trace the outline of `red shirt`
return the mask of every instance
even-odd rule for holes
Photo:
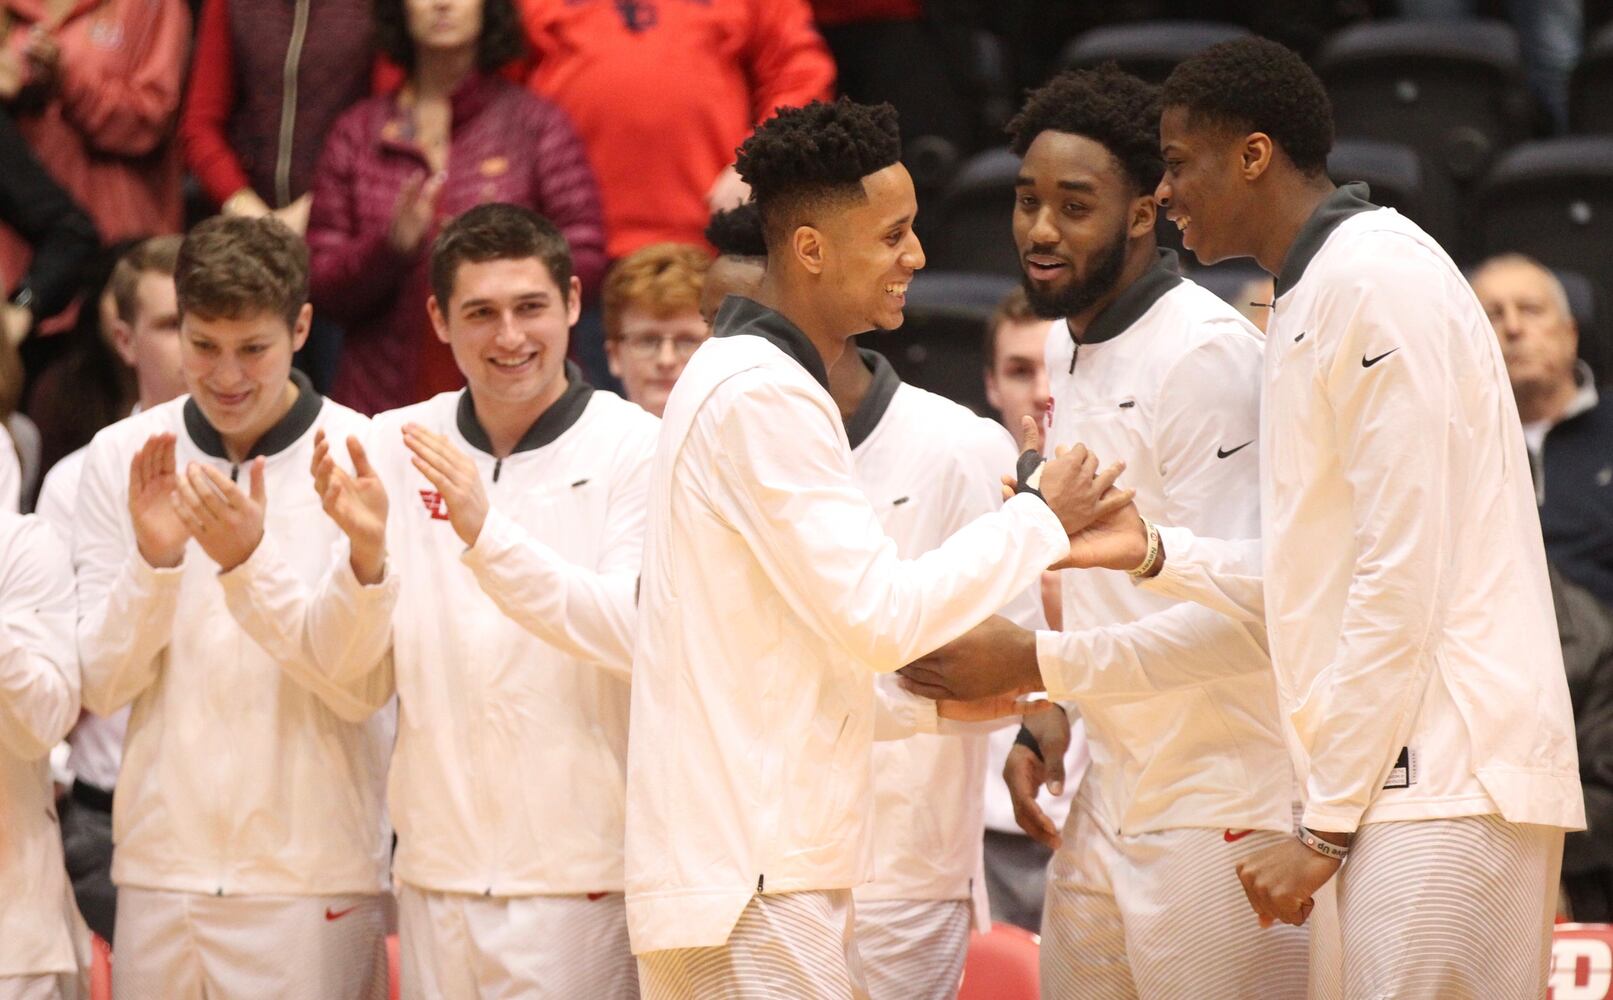
[[[831,96],[835,66],[813,23],[805,0],[519,0],[524,26],[536,57],[530,87],[565,110],[581,135],[599,183],[604,208],[609,256],[617,259],[649,243],[668,241],[704,245],[702,233],[710,218],[705,195],[753,127],[780,106],[797,106]]]

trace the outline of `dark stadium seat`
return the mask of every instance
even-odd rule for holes
[[[1613,22],[1605,25],[1588,40],[1571,79],[1569,116],[1571,130],[1576,133],[1613,133]]]
[[[1523,78],[1517,37],[1510,25],[1497,21],[1423,21],[1389,20],[1354,25],[1331,36],[1318,55],[1315,66],[1332,99],[1338,136],[1399,141],[1417,150],[1431,164],[1461,184],[1477,179],[1500,151],[1528,136],[1533,109]]]
[[[977,154],[964,164],[948,186],[938,212],[938,219],[925,246],[929,267],[938,270],[993,273],[1017,278],[1021,271],[1013,241],[1011,226],[1014,181],[1018,173],[1020,161],[1008,148],[997,148]]]
[[[1609,250],[1608,232],[1613,223],[1613,136],[1574,136],[1528,143],[1504,154],[1476,190],[1474,202],[1479,251],[1484,256],[1510,251],[1522,252],[1553,268],[1580,272],[1592,281],[1602,302],[1613,293],[1613,253]],[[1599,372],[1605,380],[1613,373]]]
[[[1442,174],[1429,170],[1416,150],[1402,143],[1371,139],[1345,138],[1338,140],[1328,159],[1328,172],[1336,184],[1361,181],[1370,185],[1372,202],[1396,210],[1416,222],[1459,260],[1463,255],[1458,247],[1457,206],[1454,190]]]
[[[1019,280],[1002,275],[943,272],[927,269],[917,274],[910,286],[904,326],[894,331],[878,331],[860,336],[857,344],[884,354],[904,381],[938,393],[987,416],[991,412],[985,400],[983,382],[984,358],[982,344],[987,322],[999,302]]]
[[[1146,21],[1098,27],[1080,34],[1067,45],[1060,57],[1060,67],[1064,69],[1091,68],[1113,60],[1127,71],[1155,83],[1161,83],[1178,63],[1210,45],[1247,35],[1249,30],[1241,26],[1213,21]]]

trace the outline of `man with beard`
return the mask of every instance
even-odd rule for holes
[[[1043,916],[1042,985],[1052,998],[1299,997],[1307,990],[1307,935],[1299,928],[1264,929],[1252,920],[1232,869],[1240,860],[1290,836],[1294,788],[1261,629],[1148,593],[1122,574],[1066,571],[1061,582],[1064,632],[1028,633],[996,618],[954,647],[977,644],[997,659],[1022,661],[1054,698],[1070,703],[1085,721],[1092,762],[1060,836],[1033,801],[1045,772],[1037,734],[1054,753],[1068,744],[1069,721],[1060,710],[1032,715],[1004,771],[1025,831],[1054,847]],[[1153,125],[1158,116],[1156,90],[1134,77],[1110,67],[1061,75],[1032,95],[1009,129],[1024,164],[1017,179],[1013,225],[1032,307],[1055,322],[1045,352],[1052,391],[1050,438],[1055,443],[1084,442],[1102,455],[1124,460],[1138,511],[1227,537],[1254,538],[1259,532],[1256,432],[1262,343],[1249,323],[1211,293],[1178,275],[1174,254],[1156,248],[1153,190],[1162,172]],[[1154,691],[1095,665],[1122,660],[1094,637],[1139,636],[1125,656],[1204,676],[1192,685]]]

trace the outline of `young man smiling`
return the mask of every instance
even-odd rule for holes
[[[133,704],[114,806],[113,880],[119,888],[114,995],[120,997],[286,996],[378,997],[386,990],[383,905],[390,839],[381,802],[391,727],[385,716],[370,716],[386,695],[331,686],[311,667],[314,659],[348,656],[345,647],[308,650],[282,639],[307,590],[318,581],[340,534],[320,516],[309,470],[316,432],[359,434],[364,418],[317,395],[290,362],[309,330],[306,247],[279,221],[214,218],[197,226],[180,248],[176,269],[181,363],[190,395],[145,410],[98,433],[85,458],[74,537],[85,704],[102,715]]]
[[[1268,626],[1281,708],[1304,797],[1299,834],[1262,851],[1239,866],[1245,893],[1261,920],[1302,923],[1324,883],[1335,883],[1340,921],[1344,997],[1451,998],[1540,995],[1544,989],[1564,830],[1585,825],[1572,721],[1524,441],[1500,349],[1482,308],[1445,252],[1412,222],[1368,202],[1363,186],[1333,187],[1324,170],[1332,138],[1330,107],[1321,83],[1297,56],[1273,42],[1253,38],[1220,44],[1180,64],[1164,86],[1160,136],[1167,170],[1156,193],[1201,261],[1251,255],[1276,278],[1276,307],[1267,333],[1261,430],[1262,531],[1259,543],[1231,543],[1164,526],[1148,587]],[[1118,516],[1077,540],[1075,558],[1084,565],[1133,566],[1148,555],[1151,530],[1129,514]]]
[[[634,999],[638,989],[623,903],[623,806],[634,607],[648,479],[658,421],[637,406],[588,385],[565,355],[582,293],[565,240],[550,222],[517,205],[487,203],[446,224],[432,248],[430,319],[465,377],[468,388],[376,416],[365,441],[347,440],[356,476],[335,464],[330,441],[316,448],[316,480],[327,512],[349,537],[348,551],[327,581],[319,602],[331,611],[306,620],[311,630],[390,652],[387,666],[372,670],[399,693],[399,734],[391,765],[389,806],[400,837],[397,856],[403,996],[427,1000],[511,995]],[[363,613],[365,593],[396,587],[398,608],[390,620]],[[329,678],[345,686],[361,679],[349,674]]]
[[[850,889],[870,876],[870,762],[875,715],[873,678],[957,635],[1023,591],[1065,553],[1067,534],[1125,495],[1109,491],[1118,468],[1100,475],[1084,448],[1041,466],[1040,495],[1020,496],[963,528],[927,554],[904,563],[857,483],[840,411],[829,392],[827,372],[855,333],[900,326],[907,284],[925,260],[911,226],[916,210],[912,181],[901,164],[894,110],[841,102],[782,112],[758,128],[740,150],[738,164],[761,213],[769,259],[754,298],[729,297],[717,315],[716,336],[696,353],[669,398],[653,471],[632,696],[627,838],[628,917],[645,996],[843,997],[863,994],[852,935]]]

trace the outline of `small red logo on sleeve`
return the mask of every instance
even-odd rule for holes
[[[439,492],[431,490],[418,490],[419,495],[429,516],[436,520],[449,520],[450,518],[445,500]]]
[[[1242,839],[1255,831],[1250,829],[1235,831],[1228,829],[1222,834],[1226,843],[1234,843]]]

